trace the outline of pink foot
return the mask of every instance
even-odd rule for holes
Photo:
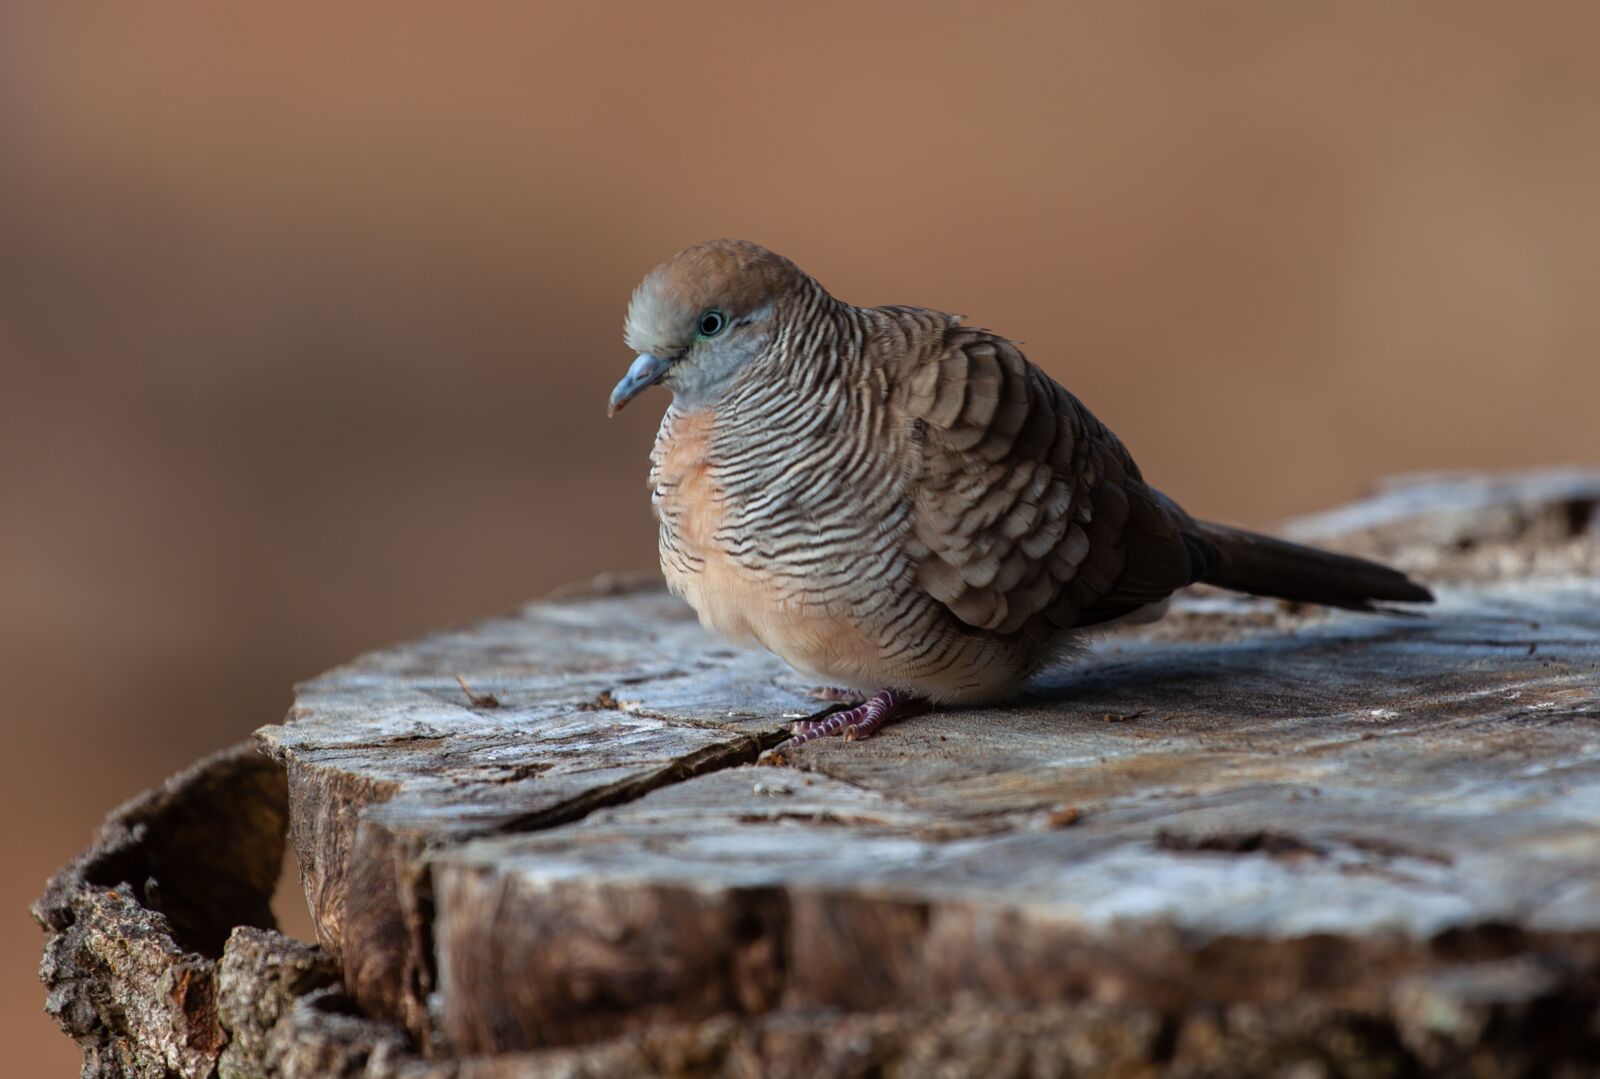
[[[794,748],[820,738],[840,734],[848,741],[868,737],[890,721],[911,710],[917,701],[902,691],[887,689],[879,692],[860,704],[816,720],[799,721],[793,725],[793,737],[774,748],[778,751]]]

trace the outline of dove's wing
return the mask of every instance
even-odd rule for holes
[[[941,348],[908,372],[904,405],[921,430],[920,470],[912,486],[915,511],[911,542],[920,586],[969,626],[1003,635],[1025,630],[1038,634],[1103,622],[1160,600],[1208,572],[1212,555],[1206,542],[1184,532],[1189,519],[1171,501],[1147,486],[1124,446],[1074,397],[1029,362],[1011,342],[980,330],[950,325]]]

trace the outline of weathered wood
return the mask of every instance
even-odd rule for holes
[[[221,964],[243,972],[223,990],[234,1073],[501,1076],[545,1073],[922,1074],[936,1067],[1029,1074],[1241,1074],[1313,1061],[1336,1073],[1476,1069],[1482,1074],[1583,1073],[1600,1048],[1600,474],[1576,471],[1501,479],[1430,477],[1297,525],[1303,537],[1390,559],[1439,587],[1440,605],[1424,617],[1332,613],[1196,590],[1163,623],[1103,638],[1085,661],[1047,677],[1014,708],[931,713],[857,745],[827,740],[758,764],[792,717],[821,710],[780,662],[709,639],[682,606],[648,585],[616,581],[367,657],[300,687],[288,722],[258,735],[288,777],[289,826],[320,941],[344,982],[275,935],[236,936]]]
[[[210,1076],[229,1037],[219,1006],[218,958],[235,926],[273,926],[270,899],[279,875],[286,815],[286,793],[283,773],[246,744],[207,759],[111,813],[89,850],[58,873],[32,911],[49,935],[40,973],[49,990],[47,1009],[85,1051],[84,1076]]]

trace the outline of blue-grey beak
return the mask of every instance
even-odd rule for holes
[[[645,389],[661,380],[672,365],[674,359],[658,357],[650,354],[642,354],[637,357],[622,380],[617,383],[610,396],[608,411],[608,416],[613,415],[624,407],[626,403]]]

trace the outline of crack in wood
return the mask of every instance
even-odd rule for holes
[[[783,740],[785,733],[778,731],[751,736],[743,734],[724,744],[715,745],[674,760],[659,768],[588,790],[581,796],[548,809],[511,818],[492,829],[492,833],[505,834],[551,829],[580,820],[599,809],[613,807],[635,801],[658,789],[727,768],[753,763],[763,750]]]

